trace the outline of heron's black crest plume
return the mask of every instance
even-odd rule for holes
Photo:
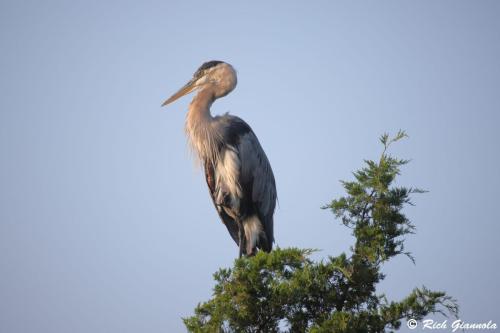
[[[223,61],[213,60],[211,61],[209,61],[202,64],[198,70],[199,71],[205,70],[215,66],[219,64],[223,63]]]
[[[213,60],[211,61],[209,61],[202,64],[195,73],[194,76],[196,77],[200,77],[203,75],[204,71],[208,69],[216,66],[219,64],[223,63],[223,61]]]

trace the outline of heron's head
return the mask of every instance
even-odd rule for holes
[[[213,60],[202,64],[194,74],[192,79],[186,84],[182,88],[163,103],[162,107],[173,102],[179,98],[195,90],[209,89],[213,94],[213,98],[219,98],[224,96],[231,92],[235,87],[237,83],[237,78],[235,70],[230,64],[220,61]]]

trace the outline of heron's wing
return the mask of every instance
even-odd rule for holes
[[[273,216],[277,197],[275,180],[271,166],[266,155],[253,131],[249,131],[239,136],[238,151],[241,165],[240,182],[243,188],[249,189],[249,193],[244,193],[250,197],[254,207],[264,228],[268,243],[264,246],[270,250],[274,241],[273,230]]]
[[[216,203],[215,196],[215,189],[216,191],[215,180],[214,168],[211,163],[207,161],[204,166],[206,179],[210,194],[215,207],[222,221],[227,228],[231,236],[239,247],[238,227],[236,223],[224,210],[221,206]]]

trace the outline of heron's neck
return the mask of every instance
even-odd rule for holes
[[[212,123],[214,118],[210,115],[210,107],[215,100],[214,93],[209,89],[204,89],[199,91],[197,95],[193,99],[189,107],[186,120],[186,133],[193,148],[200,159],[205,161],[208,159],[212,160],[216,158],[220,134],[216,131]]]
[[[187,117],[189,122],[190,119],[195,122],[201,124],[205,122],[209,122],[212,118],[210,112],[210,108],[215,99],[213,93],[208,89],[203,89],[198,92],[193,99],[189,106],[189,111]]]

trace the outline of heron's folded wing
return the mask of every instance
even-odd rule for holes
[[[241,179],[242,183],[251,183],[251,197],[260,219],[265,229],[267,238],[271,244],[274,240],[273,233],[273,216],[277,198],[275,181],[272,169],[266,155],[253,131],[250,131],[240,138],[239,147],[239,155],[241,162]]]

